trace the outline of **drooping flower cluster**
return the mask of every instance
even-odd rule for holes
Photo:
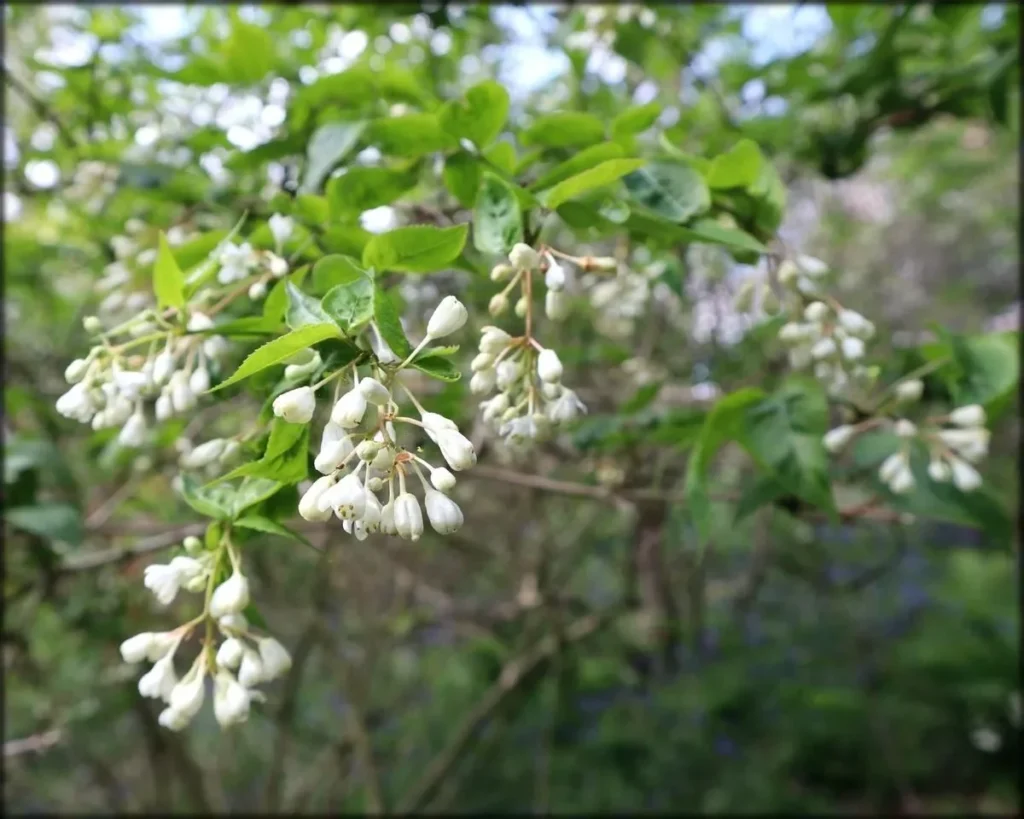
[[[533,335],[533,282],[535,274],[543,274],[545,287],[545,313],[549,319],[559,321],[568,314],[568,298],[565,291],[569,276],[556,257],[577,263],[583,269],[615,269],[614,259],[575,258],[543,246],[539,252],[520,242],[509,253],[510,264],[499,264],[492,270],[491,279],[497,282],[508,281],[505,287],[491,299],[489,311],[495,318],[508,310],[510,292],[518,285],[522,291],[514,309],[516,315],[525,319],[525,333],[515,337],[495,325],[482,328],[478,354],[471,364],[473,374],[469,388],[476,395],[498,393],[481,404],[483,417],[511,447],[525,447],[548,436],[554,426],[577,417],[586,410],[576,393],[561,384],[563,366],[556,352],[541,345]]]
[[[275,415],[292,424],[310,423],[316,410],[316,391],[330,380],[351,375],[352,387],[343,393],[337,388],[328,423],[324,427],[314,467],[323,475],[306,488],[298,504],[299,514],[308,521],[327,521],[332,515],[342,520],[344,529],[361,540],[376,531],[417,541],[424,530],[423,509],[431,526],[440,534],[451,534],[463,525],[463,512],[448,495],[457,482],[449,468],[433,465],[399,442],[398,428],[404,425],[421,429],[437,446],[446,464],[454,471],[469,469],[476,463],[475,449],[454,422],[442,415],[425,410],[412,393],[402,386],[420,419],[403,415],[394,390],[398,373],[434,340],[449,335],[464,326],[469,313],[454,296],[448,296],[437,306],[428,323],[426,337],[406,359],[395,366],[385,366],[381,359],[366,366],[370,374],[361,375],[359,362],[354,362],[312,386],[299,386],[278,396],[272,404]],[[423,507],[406,482],[414,475],[423,488]],[[309,363],[288,366],[309,369]],[[312,370],[303,369],[298,376],[308,375]]]
[[[160,724],[172,730],[182,730],[199,713],[205,698],[207,677],[213,680],[213,707],[215,719],[224,727],[244,721],[248,718],[251,702],[264,700],[262,693],[253,689],[259,684],[273,680],[288,670],[292,661],[286,649],[274,638],[257,633],[248,623],[243,613],[250,601],[248,580],[241,571],[236,551],[229,537],[225,536],[210,550],[196,537],[185,538],[185,554],[176,556],[167,564],[152,564],[145,569],[144,582],[162,606],[170,605],[181,590],[205,594],[204,612],[169,632],[143,632],[127,639],[120,646],[122,658],[129,663],[150,662],[153,667],[139,679],[138,690],[142,696],[162,700],[168,705],[159,717]],[[206,625],[200,650],[186,673],[179,679],[175,667],[175,659],[183,642],[190,638],[200,625]],[[231,572],[225,579],[221,570],[225,555],[230,562]]]

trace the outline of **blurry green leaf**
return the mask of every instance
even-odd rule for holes
[[[265,478],[251,477],[246,477],[234,492],[232,497],[231,516],[236,517],[244,510],[263,501],[281,489],[285,485],[277,481]]]
[[[749,139],[742,139],[729,151],[714,158],[707,174],[707,185],[712,188],[748,188],[756,184],[761,175],[762,166],[764,159],[760,150],[756,143]]]
[[[641,159],[611,159],[560,182],[548,191],[542,198],[549,209],[555,209],[562,203],[591,190],[605,186],[642,167],[646,162]]]
[[[73,545],[78,545],[84,537],[84,528],[80,513],[74,506],[62,503],[40,503],[38,504],[5,509],[4,518],[8,524],[17,529],[49,539],[63,542]]]
[[[329,204],[326,197],[312,194],[300,194],[295,198],[294,211],[296,218],[309,225],[318,226],[325,224],[330,216]]]
[[[237,19],[233,22],[231,34],[223,45],[223,79],[227,82],[247,85],[257,83],[263,80],[273,71],[275,60],[275,44],[270,32],[259,26]]]
[[[525,146],[566,147],[591,145],[604,139],[605,129],[600,119],[593,114],[566,111],[542,115],[536,118],[531,125],[520,134],[520,141]]]
[[[829,458],[821,440],[828,427],[828,406],[824,392],[818,383],[809,379],[793,377],[773,394],[754,405],[747,407],[744,414],[743,444],[756,460],[771,471],[781,484],[798,497],[824,509],[834,509],[828,472]]]
[[[691,241],[704,242],[750,251],[761,254],[767,254],[769,249],[748,233],[737,228],[729,228],[721,225],[713,219],[702,219],[682,229],[689,236]]]
[[[181,308],[185,305],[184,275],[173,255],[167,241],[165,234],[161,230],[158,241],[158,251],[153,270],[153,287],[160,308],[171,307]]]
[[[439,120],[442,128],[456,137],[468,139],[481,148],[486,147],[499,135],[507,117],[509,106],[509,98],[508,93],[503,86],[492,80],[486,80],[468,89],[461,99],[450,101],[443,106],[439,114]]]
[[[215,519],[226,519],[232,517],[232,499],[234,492],[233,488],[225,484],[204,487],[199,485],[193,476],[186,474],[182,474],[182,497],[190,507],[201,515]]]
[[[482,171],[481,162],[466,151],[458,151],[447,157],[442,173],[444,183],[453,196],[464,206],[472,206],[476,196]]]
[[[972,336],[950,335],[942,341],[924,345],[920,352],[929,361],[949,356],[952,363],[939,371],[948,385],[954,400],[960,406],[976,403],[983,405],[996,416],[1003,407],[1003,403],[1013,391],[1019,381],[1019,335],[1015,333],[992,333]]]
[[[562,181],[598,165],[607,160],[623,158],[624,154],[622,147],[613,141],[592,146],[583,150],[552,168],[540,176],[529,186],[531,190],[543,190],[557,184]]]
[[[353,281],[333,287],[323,298],[322,305],[324,311],[342,330],[345,334],[351,336],[362,326],[374,317],[374,280],[367,276],[363,276]]]
[[[414,359],[409,366],[419,370],[434,378],[445,381],[452,382],[458,381],[461,377],[461,373],[458,369],[448,358],[429,352]]]
[[[416,168],[410,171],[389,169],[381,167],[352,167],[343,175],[329,179],[326,190],[332,218],[337,219],[356,216],[364,211],[392,203],[408,191],[415,187],[418,182]]]
[[[332,320],[322,307],[320,300],[305,293],[288,280],[285,284],[285,290],[288,300],[288,305],[285,317],[286,324],[292,330],[311,325],[321,325]]]
[[[615,138],[644,131],[654,125],[662,110],[662,105],[653,102],[647,104],[628,108],[616,116],[612,122],[612,134]]]
[[[510,177],[514,172],[516,163],[516,154],[515,149],[511,143],[502,141],[495,143],[483,150],[483,155],[491,164],[495,166],[505,174]]]
[[[347,155],[351,152],[358,143],[367,125],[363,120],[351,122],[333,122],[322,125],[314,133],[310,140],[308,147],[305,173],[300,192],[307,193],[314,193],[319,190],[323,178]]]
[[[360,259],[366,246],[373,235],[358,225],[335,225],[326,229],[321,238],[321,244],[326,252],[343,254],[352,256]]]
[[[473,242],[476,249],[484,253],[506,255],[513,245],[523,240],[523,231],[522,216],[518,200],[509,186],[495,175],[489,172],[485,172],[476,197],[473,217]]]
[[[271,534],[275,534],[311,547],[310,541],[301,534],[283,525],[266,517],[258,515],[249,515],[234,521],[234,526]]]
[[[739,523],[759,509],[789,494],[786,488],[775,477],[762,475],[757,477],[753,484],[746,489],[738,500],[735,512],[734,522]]]
[[[626,176],[624,180],[633,200],[638,204],[673,222],[684,222],[709,208],[711,203],[710,194],[701,174],[686,164],[662,160],[649,163],[644,167]]]
[[[271,366],[281,363],[299,351],[328,338],[338,338],[341,334],[336,323],[326,323],[305,325],[259,347],[244,360],[233,375],[213,388],[211,392],[224,388]]]
[[[315,292],[326,292],[336,286],[350,283],[368,275],[367,271],[361,268],[355,259],[350,256],[341,254],[332,254],[323,257],[314,264],[312,275],[312,286]]]
[[[373,120],[369,124],[366,135],[367,141],[377,146],[382,153],[393,156],[418,157],[426,154],[458,147],[458,140],[441,128],[436,115],[425,113],[406,114],[406,115]]]
[[[428,226],[415,226],[399,228],[388,232],[374,235],[364,249],[362,260],[364,265],[379,271],[389,270],[398,272],[417,273],[431,272],[442,268],[454,261],[463,250],[468,230],[466,224],[448,228],[440,228]]]
[[[407,339],[401,324],[399,312],[395,304],[395,297],[392,291],[384,291],[378,288],[374,300],[374,320],[383,339],[394,353],[404,360],[411,352],[413,348]]]
[[[284,320],[289,305],[288,284],[299,289],[310,269],[310,265],[303,265],[273,285],[264,301],[262,316],[269,323],[278,324]]]

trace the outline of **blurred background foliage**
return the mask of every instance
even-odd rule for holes
[[[523,465],[482,447],[480,466],[459,487],[468,525],[454,538],[357,543],[332,525],[308,532],[322,553],[258,537],[246,548],[265,616],[296,657],[295,670],[241,728],[222,734],[207,712],[182,736],[162,730],[116,650],[125,635],[167,623],[139,582],[149,557],[198,529],[193,515],[167,492],[174,454],[135,455],[55,415],[64,366],[87,344],[80,322],[101,300],[94,287],[130,217],[150,229],[228,230],[244,209],[259,217],[301,206],[306,147],[317,127],[361,110],[403,114],[493,77],[509,87],[515,124],[549,110],[585,110],[609,121],[631,104],[658,104],[657,127],[637,138],[707,157],[749,136],[773,159],[790,192],[781,239],[840,270],[838,296],[879,323],[882,358],[893,372],[940,327],[961,332],[1018,331],[1019,10],[1016,4],[707,5],[515,7],[435,4],[229,7],[6,6],[5,21],[4,798],[10,812],[342,810],[945,812],[1012,811],[1019,758],[1019,627],[1015,565],[1019,542],[1004,528],[881,514],[827,524],[804,507],[771,503],[739,517],[735,504],[715,503],[712,542],[700,549],[688,509],[678,501],[685,459],[711,397],[777,376],[777,358],[730,300],[750,268],[722,250],[694,247],[670,258],[639,297],[636,321],[607,330],[596,310],[576,317],[552,337],[591,411],[567,445],[551,444]],[[369,232],[453,207],[429,164],[415,157],[390,164],[413,174],[400,204],[335,215],[323,239],[340,251]],[[1016,518],[1018,427],[1013,395],[994,428],[985,481]],[[402,284],[407,320],[419,322],[441,293],[456,292],[482,310],[489,292],[463,270]],[[748,459],[728,449],[717,464],[712,491],[733,498],[752,483]],[[474,408],[461,381],[432,396],[438,410],[468,421]],[[373,72],[369,87],[334,78],[352,68]],[[650,249],[631,247],[633,264],[651,262]],[[597,235],[594,251],[615,248]],[[185,425],[168,426],[168,445]]]

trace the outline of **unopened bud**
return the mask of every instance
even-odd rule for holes
[[[528,310],[529,302],[526,296],[522,296],[517,301],[514,308],[514,312],[516,316],[521,318],[525,316]]]
[[[505,311],[508,307],[508,299],[503,293],[497,293],[490,300],[488,308],[490,315],[497,317]]]
[[[85,317],[83,320],[83,326],[86,332],[93,334],[99,333],[103,331],[103,322],[96,316],[91,315]]]
[[[506,280],[514,273],[514,269],[511,265],[504,263],[498,263],[492,270],[490,274],[490,279],[495,282],[500,282]]]

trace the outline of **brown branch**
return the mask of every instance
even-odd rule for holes
[[[396,813],[411,813],[419,809],[431,796],[457,762],[480,725],[493,714],[533,671],[556,652],[559,642],[549,634],[531,650],[505,664],[498,679],[470,710],[456,729],[452,740],[430,763],[422,776],[399,803]],[[610,623],[618,611],[612,610],[604,613],[586,616],[574,622],[564,631],[565,642],[577,642],[590,636]]]
[[[60,729],[53,729],[42,733],[23,738],[4,741],[3,750],[4,758],[14,757],[26,753],[39,753],[56,745],[62,738],[62,733]]]
[[[206,530],[205,524],[188,524],[141,540],[131,547],[121,547],[95,551],[69,557],[57,567],[57,574],[71,573],[90,570],[153,552],[179,543],[187,536],[201,536]]]

